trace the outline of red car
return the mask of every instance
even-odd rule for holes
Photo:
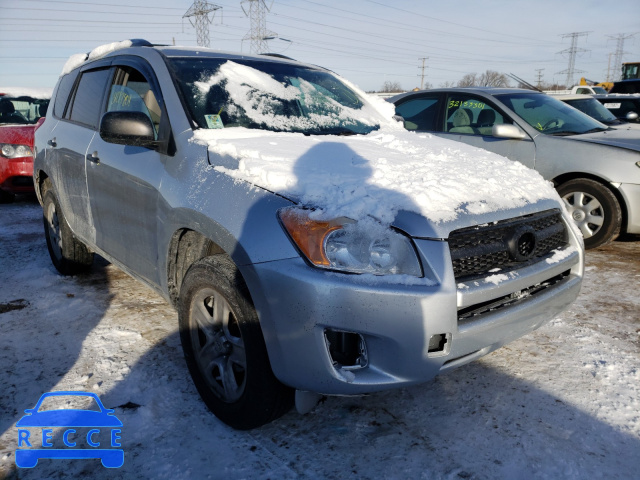
[[[16,193],[34,193],[33,178],[33,156],[34,134],[40,119],[44,119],[49,104],[50,96],[46,96],[40,93],[25,92],[10,92],[0,93],[0,203],[12,202]]]

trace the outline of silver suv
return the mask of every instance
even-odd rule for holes
[[[44,229],[52,262],[61,274],[75,274],[88,269],[96,252],[171,301],[178,311],[180,334],[189,371],[205,403],[223,422],[240,429],[254,428],[278,417],[295,404],[302,411],[311,408],[320,394],[360,394],[424,382],[445,371],[470,362],[535,329],[566,308],[578,296],[583,274],[583,244],[555,191],[536,172],[485,151],[436,138],[424,141],[392,120],[393,106],[378,99],[368,99],[358,89],[327,70],[278,57],[222,54],[211,50],[153,46],[140,40],[101,47],[68,62],[57,85],[45,123],[36,131],[35,185],[44,213]]]

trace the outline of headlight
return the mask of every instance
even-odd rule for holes
[[[3,157],[9,158],[32,157],[33,153],[30,147],[25,145],[0,144],[0,150]]]
[[[355,273],[365,273],[377,275],[409,275],[422,277],[422,270],[416,252],[409,238],[397,232],[383,226],[371,219],[356,222],[345,217],[329,220],[316,220],[311,217],[312,211],[294,207],[281,210],[279,215],[283,225],[294,243],[310,262],[317,267]]]

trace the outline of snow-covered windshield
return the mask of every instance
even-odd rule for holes
[[[191,116],[200,128],[213,129],[240,127],[285,132],[298,132],[308,134],[365,134],[379,128],[380,114],[337,77],[328,71],[292,64],[269,61],[212,59],[208,58],[170,58],[169,60]]]
[[[516,94],[508,94],[496,95],[500,100],[530,125],[543,133],[553,135],[571,135],[606,130],[608,127],[579,111],[548,95],[536,93],[518,93]]]

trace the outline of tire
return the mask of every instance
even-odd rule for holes
[[[246,430],[259,427],[276,419],[288,411],[293,406],[293,390],[278,381],[271,369],[264,340],[256,311],[252,303],[247,287],[233,262],[223,254],[202,259],[189,268],[182,283],[178,305],[180,335],[187,366],[200,396],[214,415],[232,428]]]
[[[566,182],[556,188],[562,198],[569,213],[583,235],[586,249],[596,248],[612,241],[619,235],[622,222],[622,212],[618,201],[612,191],[600,183],[589,179],[577,179]]]
[[[90,269],[93,262],[93,255],[82,242],[76,239],[67,223],[56,197],[51,188],[51,183],[47,179],[43,188],[44,192],[43,199],[43,223],[48,250],[53,264],[59,273],[63,275],[73,275],[86,272]]]

